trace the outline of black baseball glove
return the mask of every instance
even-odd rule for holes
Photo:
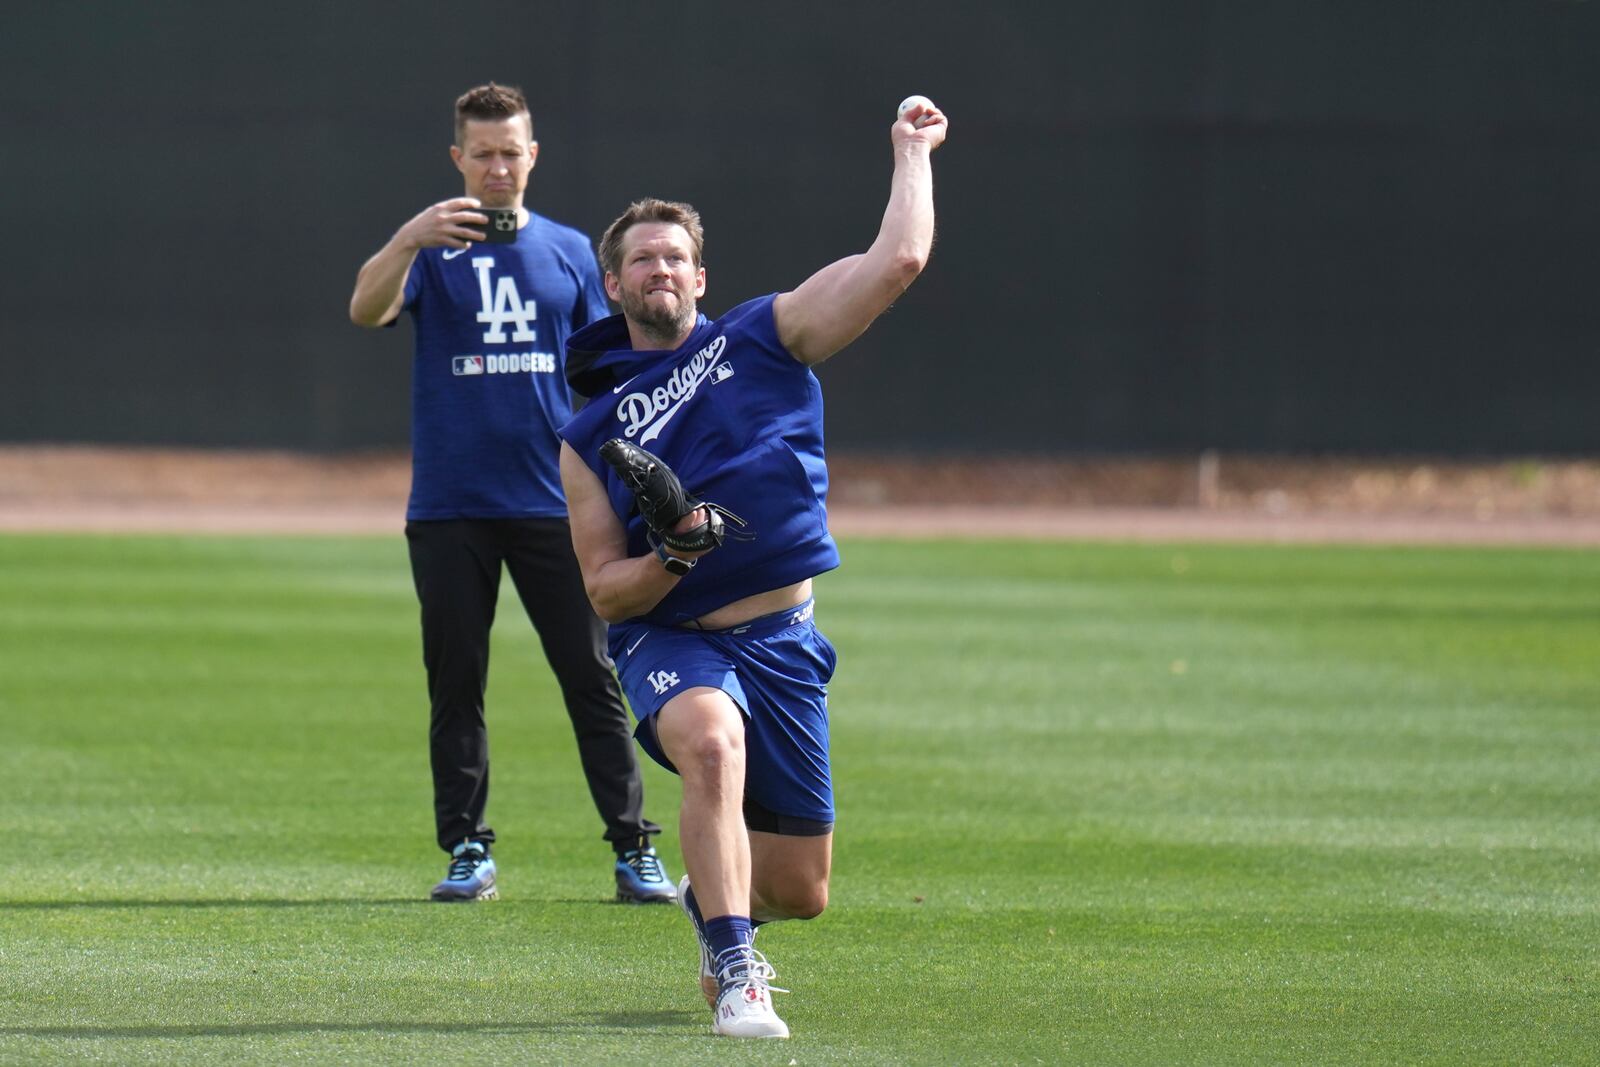
[[[599,455],[616,473],[635,498],[637,508],[653,535],[668,548],[683,552],[698,552],[720,547],[727,534],[724,518],[742,526],[744,521],[720,506],[697,499],[687,492],[676,475],[666,463],[651,453],[619,438],[614,438],[601,445]],[[706,518],[686,531],[679,532],[675,529],[677,522],[697,509],[704,509]]]

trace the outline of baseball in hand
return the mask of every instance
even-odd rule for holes
[[[926,113],[932,110],[934,106],[930,99],[922,95],[912,95],[903,100],[898,107],[897,117],[902,118],[914,107],[921,106],[925,113],[919,117],[915,124],[919,128],[926,124],[930,116]]]

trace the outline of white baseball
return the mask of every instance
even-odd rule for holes
[[[903,100],[898,107],[897,118],[904,118],[907,112],[920,105],[926,112],[935,107],[930,99],[922,95],[912,95]],[[924,125],[927,118],[926,114],[917,120],[916,124],[919,128]]]

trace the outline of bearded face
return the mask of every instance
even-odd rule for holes
[[[648,334],[660,338],[676,338],[688,332],[696,321],[696,302],[693,292],[685,293],[670,283],[651,284],[642,293],[624,287],[620,295],[620,302],[624,316]]]
[[[620,304],[629,324],[659,348],[674,348],[685,339],[696,321],[697,300],[705,291],[705,270],[696,264],[692,245],[682,226],[666,223],[641,223],[631,228],[625,236],[618,274],[606,272],[607,293]]]

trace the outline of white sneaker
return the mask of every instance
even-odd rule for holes
[[[720,991],[715,1004],[713,1031],[715,1035],[744,1038],[789,1038],[789,1028],[776,1014],[771,1001],[769,981],[775,977],[775,972],[760,953],[750,948],[746,953],[735,953],[732,949],[723,955],[731,957],[719,968]]]
[[[708,1006],[715,1008],[719,989],[712,954],[701,927],[688,903],[688,893],[690,886],[689,877],[686,873],[677,885],[677,902],[688,917],[694,927],[700,951],[700,985]]]

